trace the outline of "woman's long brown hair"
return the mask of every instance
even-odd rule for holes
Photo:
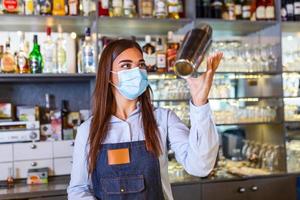
[[[101,146],[107,135],[109,124],[111,117],[114,112],[113,108],[115,103],[115,99],[112,90],[113,86],[109,83],[111,76],[113,62],[117,56],[127,49],[131,48],[135,48],[142,53],[140,46],[134,40],[120,39],[112,42],[105,47],[102,53],[98,67],[98,69],[95,87],[93,95],[92,112],[93,117],[91,122],[88,143],[90,147],[88,157],[88,173],[91,175],[95,169],[97,160],[98,153],[100,152]],[[149,151],[158,157],[161,153],[160,138],[155,117],[153,111],[151,100],[150,87],[148,87],[144,93],[138,98],[141,108],[141,114],[147,150]]]

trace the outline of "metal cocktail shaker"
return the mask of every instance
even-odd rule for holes
[[[182,44],[177,54],[177,61],[176,59],[174,70],[177,75],[183,78],[187,78],[191,76],[193,72],[197,70],[203,60],[208,49],[212,42],[212,29],[209,25],[205,24],[203,24],[198,28],[192,29],[192,30],[188,32],[185,36]]]

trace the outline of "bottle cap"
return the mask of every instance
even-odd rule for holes
[[[48,26],[46,30],[47,36],[50,36],[51,34],[51,27]]]
[[[91,36],[91,32],[90,27],[87,27],[85,30],[85,35],[87,36]]]
[[[36,35],[34,35],[33,40],[34,43],[38,43],[38,36]]]

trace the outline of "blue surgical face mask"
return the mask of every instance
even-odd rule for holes
[[[132,69],[115,72],[112,71],[112,73],[117,74],[119,82],[117,86],[113,84],[124,97],[130,100],[133,100],[140,96],[146,89],[148,86],[148,79],[146,70],[136,67]]]

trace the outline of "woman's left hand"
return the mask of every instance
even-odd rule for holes
[[[191,94],[193,103],[194,105],[199,106],[206,104],[208,99],[209,92],[212,85],[214,75],[216,71],[223,56],[223,52],[218,52],[213,55],[208,57],[207,60],[207,70],[200,76],[196,78],[191,77],[187,79]]]

